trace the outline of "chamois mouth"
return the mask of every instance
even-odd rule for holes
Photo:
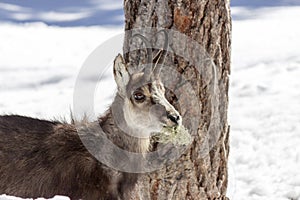
[[[163,119],[163,120],[161,124],[163,128],[172,128],[177,127],[182,125],[181,122],[182,121],[179,121],[175,122],[167,118]]]
[[[163,129],[168,128],[175,128],[179,126],[181,125],[179,124],[178,124],[171,122],[172,123],[168,122],[170,123],[166,122],[163,122],[165,123],[161,123],[161,125]]]
[[[173,124],[175,125],[164,125],[161,127],[166,128],[175,128],[179,126],[178,124]]]

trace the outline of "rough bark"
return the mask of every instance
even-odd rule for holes
[[[189,150],[173,163],[158,171],[149,174],[145,174],[140,180],[136,188],[133,192],[132,199],[151,199],[155,200],[176,199],[199,199],[203,200],[208,199],[227,199],[226,194],[227,184],[228,178],[227,167],[229,148],[229,127],[227,121],[228,95],[228,85],[230,69],[231,29],[231,20],[228,0],[125,0],[124,4],[125,18],[125,30],[150,27],[170,29],[177,31],[186,35],[200,43],[214,62],[217,70],[217,82],[218,90],[213,93],[210,91],[213,74],[213,70],[201,71],[200,76],[194,73],[195,69],[193,65],[177,55],[168,55],[166,62],[179,72],[185,75],[198,93],[197,96],[201,106],[201,117],[198,126],[198,131],[194,134],[195,140]],[[126,61],[132,64],[132,68],[137,66],[141,61],[143,57],[142,52],[130,51],[134,44],[129,42],[131,35],[125,35],[124,52],[131,52],[125,55]],[[193,112],[193,108],[187,107],[185,111],[181,111],[184,120],[188,112]],[[177,101],[188,101],[188,99],[179,96]],[[176,101],[169,95],[170,100],[176,105]],[[185,49],[189,51],[189,44],[179,44],[186,45]],[[213,131],[218,133],[215,135],[210,135]],[[189,91],[182,91],[183,96]],[[188,121],[186,125],[189,126]]]

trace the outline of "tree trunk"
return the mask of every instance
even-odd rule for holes
[[[216,67],[216,73],[213,68],[200,69],[200,74],[195,73],[195,64],[175,54],[167,54],[166,63],[171,66],[186,77],[196,91],[201,113],[194,136],[194,141],[189,149],[178,159],[174,162],[157,171],[146,174],[140,179],[136,188],[132,193],[132,199],[141,199],[145,200],[152,199],[157,200],[176,199],[180,200],[185,199],[203,200],[208,199],[227,199],[226,194],[228,178],[227,168],[229,148],[229,127],[227,121],[228,95],[228,87],[230,68],[231,32],[231,20],[228,0],[187,0],[183,1],[179,0],[125,0],[124,5],[125,16],[126,20],[125,29],[130,30],[140,28],[154,27],[158,30],[162,28],[179,32],[198,42],[206,51],[211,58]],[[124,56],[126,61],[135,67],[140,64],[143,57],[141,53],[134,51],[134,44],[129,42],[132,34],[125,34],[124,52],[130,52]],[[173,90],[178,90],[181,95],[177,96],[175,100],[170,93],[167,98],[179,109],[177,105],[178,101],[189,103],[189,91],[180,91],[180,87],[177,87]],[[191,125],[187,118],[193,114],[194,108],[188,106],[180,109],[185,125],[189,129]],[[179,45],[181,49],[194,53],[189,43],[185,43],[177,44],[173,42],[173,47]],[[214,79],[218,89],[212,89]],[[168,79],[174,79],[178,82],[176,78],[172,77]]]

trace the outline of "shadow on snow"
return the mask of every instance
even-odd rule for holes
[[[28,0],[24,1],[16,0],[2,0],[0,3],[0,21],[4,21],[16,23],[37,22],[43,22],[49,25],[64,26],[82,26],[105,25],[123,25],[124,21],[123,6],[122,0],[84,0],[86,1],[78,0],[51,0],[47,1],[35,0]]]
[[[233,20],[243,20],[248,19],[255,18],[260,15],[263,11],[264,8],[270,8],[283,7],[300,6],[300,1],[298,0],[231,0],[231,7],[233,8],[238,7],[243,8],[243,11],[236,13],[233,12],[232,15]]]

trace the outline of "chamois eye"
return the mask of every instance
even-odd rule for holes
[[[137,91],[139,92],[135,92],[133,95],[135,100],[141,102],[145,100],[145,95],[141,92]]]

